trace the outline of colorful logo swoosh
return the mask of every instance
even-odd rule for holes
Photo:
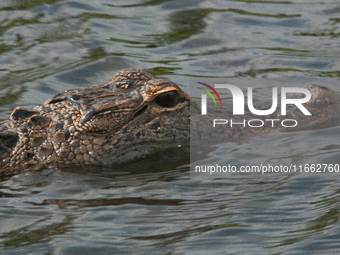
[[[200,82],[196,82],[203,85],[212,90],[214,93],[218,98],[221,105],[222,107],[222,102],[220,97],[216,90],[214,88],[207,84]],[[213,96],[208,90],[202,88],[198,88],[204,91],[208,94],[210,95],[210,96],[213,100],[214,101],[215,105],[217,105],[216,101]]]

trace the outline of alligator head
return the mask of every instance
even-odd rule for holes
[[[189,143],[189,113],[190,97],[171,81],[154,79],[153,76],[141,70],[131,69],[133,70],[123,70],[116,74],[108,84],[69,90],[62,92],[33,110],[29,110],[19,107],[14,110],[9,120],[0,125],[0,172],[21,169],[39,169],[49,167],[78,166],[87,165],[113,165],[133,161],[170,148],[177,148]]]

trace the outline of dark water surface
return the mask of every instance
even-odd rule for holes
[[[312,0],[264,1],[240,0],[193,1],[148,0],[131,1],[87,0],[70,1],[52,0],[0,0],[0,119],[6,119],[17,105],[32,108],[65,89],[107,83],[116,72],[123,68],[142,68],[159,77],[170,78],[189,93],[189,77],[238,78],[251,79],[261,88],[261,81],[278,80],[296,87],[314,83],[330,87],[339,92],[340,62],[340,6],[338,0]],[[0,254],[256,254],[337,254],[340,250],[340,182],[339,173],[303,174],[298,173],[266,174],[231,174],[223,177],[201,175],[189,176],[190,168],[185,165],[166,170],[160,166],[144,172],[137,168],[108,170],[100,173],[77,173],[46,170],[40,174],[24,173],[0,182]],[[326,129],[291,133],[273,132],[239,142],[222,144],[210,152],[207,161],[223,164],[269,164],[340,163],[339,126]]]

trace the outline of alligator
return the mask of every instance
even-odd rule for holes
[[[190,97],[181,88],[171,81],[162,79],[155,79],[150,73],[137,69],[120,70],[107,84],[81,88],[70,89],[60,93],[33,110],[18,107],[14,109],[9,119],[0,123],[0,174],[12,174],[30,170],[36,171],[47,168],[80,167],[93,166],[112,166],[135,161],[152,156],[158,153],[166,153],[167,149],[188,148],[190,143],[190,122],[195,131],[191,136],[191,140],[196,139],[202,141],[207,137],[209,141],[214,137],[221,141],[221,135],[225,140],[252,135],[278,127],[252,129],[239,127],[227,128],[220,127],[215,129],[210,128],[212,118],[223,111],[230,116],[230,112],[226,109],[214,107],[209,108],[209,115],[201,116],[198,101]],[[310,85],[305,88],[311,91],[312,99],[304,105],[314,115],[309,118],[305,118],[299,113],[299,109],[291,108],[287,115],[299,119],[303,128],[307,129],[319,124],[339,120],[340,106],[340,95],[333,90],[317,85]],[[276,112],[269,116],[264,116],[279,119],[283,118]]]

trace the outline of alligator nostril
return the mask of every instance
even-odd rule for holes
[[[326,90],[330,90],[328,88],[323,86],[318,86],[321,88]]]

